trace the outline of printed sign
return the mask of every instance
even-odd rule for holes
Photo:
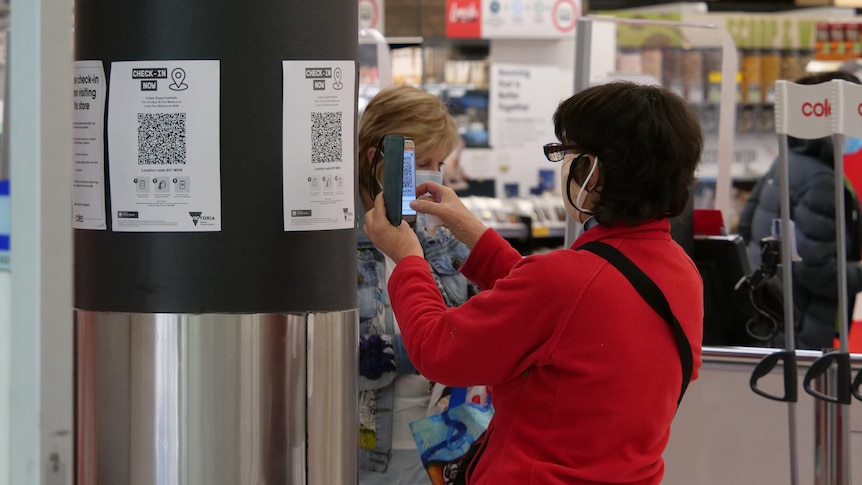
[[[74,167],[72,199],[73,197],[72,224],[73,229],[88,229],[103,230],[107,229],[105,209],[104,164],[104,114],[107,85],[102,61],[76,61],[74,65],[73,82],[73,156]]]
[[[283,61],[283,177],[284,231],[298,231],[352,229],[355,223],[354,194],[354,161],[355,157],[354,116],[356,109],[356,65],[354,61]]]
[[[582,9],[581,0],[538,0],[530,2],[523,0],[483,0],[481,14],[481,38],[573,38],[577,20],[581,16]]]
[[[515,148],[526,144],[536,153],[541,154],[541,147],[532,146],[536,140],[555,140],[553,126],[549,121],[548,113],[553,113],[560,101],[560,95],[548,86],[555,86],[561,74],[559,67],[549,66],[533,66],[516,64],[492,63],[490,71],[491,86],[489,104],[489,117],[495,121],[490,126],[490,144],[496,148]]]
[[[538,183],[535,167],[548,168],[541,150],[541,144],[557,139],[547,113],[553,113],[561,100],[558,91],[548,86],[556,86],[561,75],[560,68],[553,66],[532,66],[516,64],[492,63],[490,70],[491,86],[489,104],[489,117],[494,121],[490,124],[489,141],[497,153],[495,157],[499,172],[496,176],[499,193],[503,193],[503,184],[519,182],[524,191]],[[529,185],[522,183],[528,181]]]
[[[220,70],[219,61],[190,61],[141,61],[112,63],[108,109],[108,146],[110,170],[110,191],[114,231],[163,232],[221,231],[221,206],[219,120]]]
[[[862,86],[842,80],[832,80],[834,113],[834,125],[833,129],[834,133],[842,134],[856,138],[862,138]]]
[[[775,110],[776,130],[777,134],[784,134],[803,139],[814,139],[829,136],[832,132],[831,120],[832,104],[830,100],[832,91],[830,83],[823,83],[815,85],[802,85],[782,80],[778,80],[776,84],[776,101]]]

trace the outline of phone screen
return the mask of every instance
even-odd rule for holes
[[[402,173],[402,195],[401,210],[402,218],[406,220],[410,223],[415,222],[416,215],[416,211],[410,207],[410,201],[415,200],[416,196],[415,169],[415,143],[409,138],[404,141],[404,151]]]

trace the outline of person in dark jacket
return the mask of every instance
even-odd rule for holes
[[[793,300],[798,314],[796,347],[806,349],[834,348],[838,317],[838,298],[835,205],[834,154],[831,136],[807,141],[788,136],[788,151],[790,218],[795,222],[797,250],[801,260],[793,263]],[[748,254],[752,268],[760,267],[760,241],[770,235],[772,220],[780,218],[780,192],[777,159],[754,187],[740,215],[738,230],[748,247]],[[862,266],[859,262],[860,254],[860,206],[854,190],[846,181],[844,191],[847,246],[847,283],[849,308],[851,317],[855,294],[862,290]],[[859,79],[850,73],[837,71],[806,76],[794,82],[801,84],[817,84],[837,79],[859,84]],[[783,334],[779,334],[773,345],[784,347]]]

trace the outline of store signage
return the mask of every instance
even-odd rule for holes
[[[581,11],[581,0],[540,0],[532,2],[527,2],[523,0],[483,0],[482,21],[482,38],[523,38],[546,39],[572,37],[576,23]]]
[[[700,23],[712,25],[719,29],[726,30],[733,40],[738,49],[811,49],[815,44],[816,26],[819,20],[817,13],[808,13],[804,15],[781,13],[776,14],[735,12],[731,13],[711,12],[684,12],[681,16],[682,21],[688,23]],[[846,16],[838,9],[833,9],[832,13],[841,17]]]
[[[384,0],[358,0],[358,14],[359,28],[369,28],[379,30],[382,34],[384,27],[383,22]]]
[[[446,7],[446,35],[450,38],[479,38],[481,35],[481,4],[480,0],[447,0]]]
[[[776,82],[776,132],[804,139],[820,138],[832,134],[841,134],[862,139],[862,85],[839,80],[813,85],[802,85],[782,80]]]
[[[73,114],[72,119],[74,151],[73,150],[74,173],[72,188],[72,229],[107,230],[107,219],[105,199],[105,115],[107,84],[104,68],[101,60],[80,60],[73,63]],[[132,79],[141,82],[141,90],[149,88],[144,83],[167,79],[167,69],[136,68],[132,72]]]
[[[354,89],[357,71],[355,60],[282,60],[282,172],[284,232],[353,229],[355,224],[355,196],[353,182],[355,173],[353,156],[355,145],[352,135],[355,124],[356,93]]]
[[[107,156],[110,187],[110,206],[115,216],[111,229],[116,232],[216,232],[221,230],[220,122],[221,65],[219,60],[166,60],[116,61],[111,63],[109,84],[88,84],[99,90],[95,99],[103,99],[107,88]],[[76,206],[76,215],[82,215],[74,227],[99,229],[98,220],[88,221],[102,206],[102,186],[76,174],[77,203],[90,203],[90,207]],[[79,127],[95,119],[81,114],[75,117],[76,140],[100,136],[99,125],[93,124],[86,132]],[[88,166],[101,155],[100,146],[90,144],[87,156],[81,158],[75,168]],[[100,73],[101,60],[76,65],[79,73]],[[193,219],[188,211],[199,211],[210,219]],[[144,86],[143,81],[155,81]]]
[[[827,136],[832,133],[831,115],[832,111],[829,99],[832,93],[832,83],[824,83],[813,85],[803,85],[781,80],[776,82],[776,132],[804,139],[812,139]]]
[[[845,81],[833,80],[831,83],[833,87],[833,103],[835,107],[834,112],[834,119],[835,132],[856,138],[862,138],[862,85],[859,85]],[[849,109],[841,109],[846,106]]]
[[[505,38],[534,39],[563,38],[572,37],[578,19],[582,10],[582,0],[447,0],[446,5],[447,38]]]
[[[767,171],[778,154],[774,133],[759,132],[761,133],[738,133],[734,138],[731,160],[731,178],[743,180],[758,177]],[[718,149],[719,143],[717,133],[705,133],[704,151],[701,162],[698,166],[696,176],[701,179],[715,179],[718,175]]]
[[[813,103],[809,102],[804,102],[801,109],[803,116],[810,117],[810,116],[821,117],[827,117],[831,116],[831,106],[828,99],[826,99],[821,102],[817,102]]]
[[[566,33],[570,32],[574,30],[579,13],[579,9],[573,0],[559,0],[553,5],[551,17],[554,25],[559,32]]]
[[[546,65],[531,65],[493,62],[490,67],[489,118],[489,143],[497,154],[494,160],[498,171],[494,176],[497,186],[497,193],[505,193],[505,184],[519,184],[519,195],[524,196],[531,185],[523,181],[536,181],[537,169],[547,168],[535,154],[536,140],[554,139],[553,125],[548,122],[548,113],[553,113],[560,101],[559,91],[551,88],[560,82],[561,70],[558,66]]]

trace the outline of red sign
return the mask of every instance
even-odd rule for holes
[[[379,8],[377,4],[377,0],[359,0],[358,5],[358,10],[359,28],[371,28],[380,30],[379,22],[380,22]]]
[[[552,6],[552,20],[555,27],[561,32],[569,32],[575,29],[576,24],[579,13],[577,6],[573,0],[559,0]]]
[[[446,0],[446,36],[449,38],[481,38],[481,0]]]

